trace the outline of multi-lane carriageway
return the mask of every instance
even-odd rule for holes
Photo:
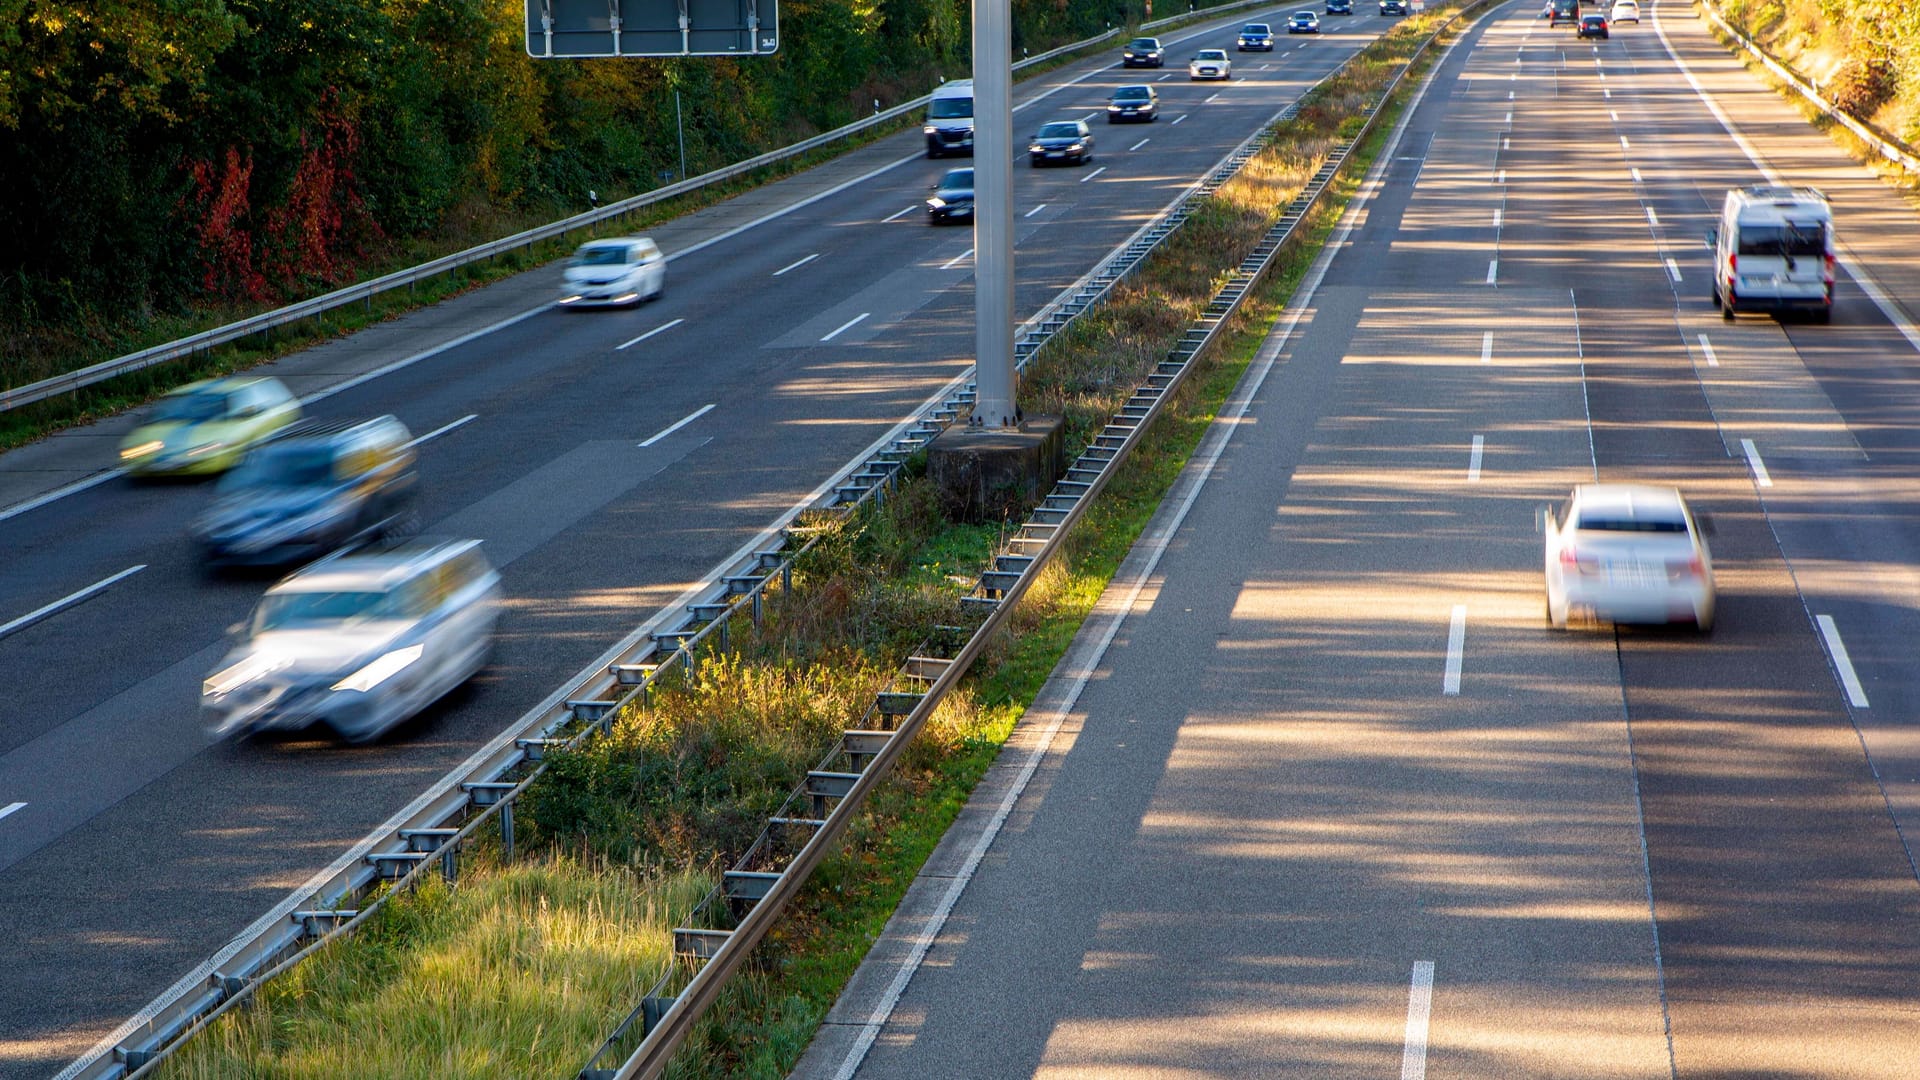
[[[422,515],[429,533],[484,537],[511,597],[496,662],[477,683],[375,747],[347,748],[307,739],[206,742],[195,714],[198,686],[263,583],[203,574],[185,530],[208,496],[203,485],[135,485],[105,472],[124,419],[0,457],[0,914],[7,973],[0,981],[0,1075],[43,1077],[83,1053],[312,877],[763,529],[966,368],[972,345],[970,231],[927,228],[918,207],[945,163],[923,160],[917,130],[655,231],[672,260],[665,299],[630,312],[551,312],[558,276],[550,269],[273,365],[322,419],[393,412],[421,437]],[[1180,64],[1197,47],[1230,47],[1244,19],[1282,20],[1277,5],[1166,35],[1176,57],[1164,71],[1120,71],[1117,51],[1022,86],[1017,126],[1082,115],[1096,120],[1099,159],[1086,169],[1017,170],[1018,313],[1029,314],[1074,280],[1307,87],[1392,23],[1366,11],[1266,54],[1238,54],[1233,82],[1190,85]],[[1154,124],[1112,128],[1098,121],[1112,87],[1144,80],[1158,85],[1165,118]]]
[[[1663,0],[1604,42],[1580,42],[1509,3],[1452,50],[1359,203],[1062,666],[810,1051],[798,1077],[1648,1077],[1891,1080],[1920,1076],[1920,890],[1909,840],[1920,833],[1920,529],[1920,217],[1731,60],[1684,6]],[[1592,478],[1676,483],[1717,520],[1718,629],[1546,629],[1533,508]],[[1720,320],[1708,301],[1705,234],[1722,190],[1778,177],[1827,189],[1847,248],[1833,326]]]

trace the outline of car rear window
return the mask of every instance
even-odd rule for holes
[[[1824,225],[1818,223],[1802,226],[1789,223],[1782,226],[1765,226],[1741,225],[1738,231],[1737,255],[1823,256],[1826,250]]]
[[[1684,519],[1676,514],[1655,513],[1651,514],[1634,514],[1611,510],[1582,510],[1575,528],[1585,531],[1667,534],[1682,534],[1687,531]]]

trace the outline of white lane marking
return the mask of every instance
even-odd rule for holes
[[[1490,330],[1483,333],[1481,356],[1481,363],[1490,363],[1492,354],[1493,338],[1493,334]]]
[[[883,223],[888,223],[916,210],[920,207],[917,205],[911,205],[883,219]]]
[[[1188,114],[1181,114],[1172,121],[1169,126],[1175,126],[1186,119],[1187,119]]]
[[[774,272],[772,276],[781,276],[820,257],[819,253],[813,253],[781,269]]]
[[[1742,438],[1741,442],[1743,450],[1753,472],[1757,486],[1763,488],[1769,488],[1773,485],[1767,469],[1756,448],[1753,440],[1749,438]]]
[[[1511,141],[1509,136],[1503,136],[1501,142],[1501,149],[1504,151],[1510,149]]]
[[[14,802],[0,809],[0,820],[26,807],[28,804],[24,802]]]
[[[1513,72],[1515,73],[1510,73],[1510,81],[1517,81],[1517,72]],[[1516,64],[1518,64],[1520,60],[1516,59]]]
[[[1717,355],[1706,334],[1702,333],[1698,335],[1699,344],[1707,359],[1708,367],[1718,367]]]
[[[1603,87],[1603,97],[1609,101],[1611,98],[1611,92],[1610,88]],[[1617,115],[1616,117],[1616,123],[1617,121]]]
[[[1150,141],[1150,138],[1144,138],[1129,148],[1129,152],[1136,151],[1145,145]]]
[[[1642,183],[1643,181],[1640,171],[1635,167],[1630,169],[1630,172],[1633,182],[1638,183]]]
[[[1680,283],[1683,279],[1679,268],[1675,259],[1671,257],[1666,257],[1664,261],[1669,274],[1674,283]]]
[[[1455,605],[1452,610],[1449,630],[1446,663],[1443,681],[1443,695],[1456,696],[1460,693],[1467,609],[1465,605]]]
[[[1096,119],[1100,114],[1097,112],[1087,114],[1080,119],[1084,122],[1090,122]]]
[[[1832,617],[1824,614],[1816,617],[1823,638],[1846,690],[1851,704],[1856,708],[1869,708],[1869,702]]]
[[[1496,208],[1493,213],[1493,227],[1496,231],[1502,229],[1503,219],[1503,208]]]
[[[684,318],[676,318],[617,346],[616,351],[622,351],[638,343],[679,325],[685,322]]]
[[[1651,227],[1656,228],[1660,228],[1660,223],[1655,211],[1650,207],[1645,207],[1645,213]]]
[[[1496,183],[1499,185],[1504,186],[1506,183],[1506,170],[1502,169],[1497,172]]]
[[[478,414],[470,414],[462,418],[447,424],[433,431],[414,439],[406,445],[410,447],[419,446],[459,428],[476,419]]]
[[[145,569],[148,564],[138,564],[41,607],[0,626],[0,639],[10,635],[64,609],[81,603],[120,581]]]
[[[871,312],[858,315],[819,340],[823,342],[830,341],[842,333],[868,318]]]
[[[537,307],[468,333],[311,394],[300,400],[303,406],[312,404],[433,357],[551,310],[553,305],[543,304]]]
[[[1167,73],[1158,77],[1155,81],[1164,81],[1173,76],[1173,73]]]
[[[1513,114],[1510,110],[1505,116],[1505,124],[1510,126],[1512,122]]]
[[[1628,139],[1625,135],[1620,135],[1619,141],[1623,149],[1630,149],[1630,143]]]
[[[1080,179],[1079,183],[1085,183],[1090,181],[1102,173],[1106,171],[1107,166],[1100,166]]]
[[[1434,975],[1434,963],[1430,961],[1417,961],[1412,966],[1409,1002],[1405,1031],[1401,1080],[1425,1080],[1427,1051]]]
[[[941,269],[950,269],[974,255],[976,249],[970,248],[965,252],[944,264]],[[823,338],[822,341],[830,339],[833,335],[829,335],[828,338]],[[837,334],[841,331],[837,330],[833,333]],[[848,328],[843,326],[841,330]],[[853,325],[850,322],[848,326]],[[865,318],[864,314],[861,318]],[[855,322],[860,321],[856,319]]]
[[[1509,91],[1508,100],[1515,100],[1515,91],[1511,90]]]
[[[715,408],[717,403],[711,403],[697,410],[637,445],[641,448],[649,447],[691,423]]]
[[[103,473],[70,484],[0,512],[0,523],[71,495],[77,494],[124,475],[125,469],[113,468]]]
[[[1025,218],[1030,218],[1045,209],[1048,204],[1043,203],[1038,205],[1022,216]]]
[[[1219,98],[1220,94],[1217,92],[1203,100],[1203,104],[1211,104]]]
[[[1486,278],[1486,284],[1491,285],[1497,284],[1497,276],[1498,258],[1493,258],[1489,263]]]
[[[1264,64],[1256,70],[1265,71],[1270,70],[1271,66],[1270,64]]]
[[[1484,436],[1476,434],[1473,438],[1467,478],[1469,482],[1476,482],[1480,481],[1484,450]]]

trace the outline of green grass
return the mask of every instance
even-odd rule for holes
[[[956,597],[994,552],[1000,529],[944,523],[930,484],[916,475],[880,509],[850,522],[828,523],[789,593],[775,592],[760,630],[735,628],[736,655],[706,659],[695,674],[658,687],[648,707],[625,710],[608,736],[573,754],[559,754],[521,807],[527,841],[519,862],[499,867],[481,843],[456,890],[432,884],[388,904],[370,929],[335,945],[263,991],[257,1004],[223,1020],[172,1063],[164,1076],[570,1076],[665,967],[667,925],[749,844],[765,816],[862,708],[929,626],[956,620]],[[1381,134],[1355,152],[1342,178],[1162,416],[1016,610],[1013,632],[1001,635],[966,682],[946,699],[717,1007],[701,1021],[670,1069],[675,1077],[783,1077],[1066,649],[1255,354],[1383,140]],[[1036,360],[1022,391],[1059,409],[1081,441],[1168,348],[1213,289],[1224,252],[1248,249],[1312,170],[1360,89],[1336,84],[1277,146],[1118,291],[1114,302]]]

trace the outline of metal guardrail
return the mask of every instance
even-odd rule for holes
[[[738,177],[891,122],[924,107],[932,98],[929,94],[802,141],[664,187],[389,274],[189,336],[16,388],[0,389],[0,413],[57,397],[110,379],[202,353],[223,345],[354,304],[370,304],[373,297],[482,261],[612,220],[647,206]],[[1015,72],[1115,38],[1127,30],[1116,28],[1014,63]],[[1141,24],[1138,29],[1152,29],[1242,8],[1272,4],[1273,0],[1233,0],[1227,3]]]
[[[679,973],[672,966],[581,1071],[580,1080],[649,1080],[664,1074],[671,1056],[845,831],[867,795],[884,778],[944,697],[961,679],[1157,417],[1221,329],[1272,266],[1274,259],[1341,170],[1352,147],[1369,136],[1380,109],[1434,40],[1466,12],[1462,10],[1435,27],[1388,86],[1363,112],[1367,119],[1352,139],[1337,144],[1299,195],[1222,285],[1205,309],[1010,539],[961,604],[983,616],[974,628],[943,627],[877,696],[858,728],[845,730],[839,743],[796,788],[750,848],[697,907],[687,922],[733,922],[731,927],[684,925],[674,930],[674,953],[693,973],[676,993],[665,992]],[[596,1067],[637,1023],[645,1037],[617,1070]],[[787,840],[801,837],[797,851]]]
[[[543,754],[554,746],[572,746],[607,727],[615,710],[691,657],[712,636],[725,649],[729,621],[742,611],[757,621],[767,585],[790,574],[793,561],[812,547],[813,538],[788,528],[802,511],[796,509],[774,524],[783,542],[753,554],[709,583],[706,599],[688,604],[679,627],[657,631],[625,649],[597,676],[556,696],[558,702],[533,722],[503,733],[472,759],[463,779],[447,778],[424,793],[405,812],[406,823],[383,839],[354,850],[305,902],[268,913],[193,974],[163,994],[152,1009],[58,1075],[57,1080],[118,1080],[143,1076],[192,1036],[339,933],[351,931],[373,913],[382,899],[358,907],[359,899],[383,884],[396,893],[435,865],[450,878],[457,873],[457,850],[479,827],[496,821],[509,854],[513,844],[513,803],[544,769]],[[1170,231],[1165,221],[1184,218],[1272,137],[1264,127],[1082,278],[1024,322],[1017,334],[1017,361],[1023,365],[1050,338],[1132,272]],[[845,473],[815,509],[854,510],[883,495],[901,464],[953,420],[974,395],[964,375],[940,405],[894,429],[878,452]]]
[[[1885,158],[1916,176],[1920,176],[1920,159],[1911,148],[1890,139],[1825,99],[1814,86],[1773,57],[1744,31],[1727,22],[1713,5],[1703,1],[1701,7],[1710,20],[1779,78],[1793,88],[1829,118],[1841,124]]]

